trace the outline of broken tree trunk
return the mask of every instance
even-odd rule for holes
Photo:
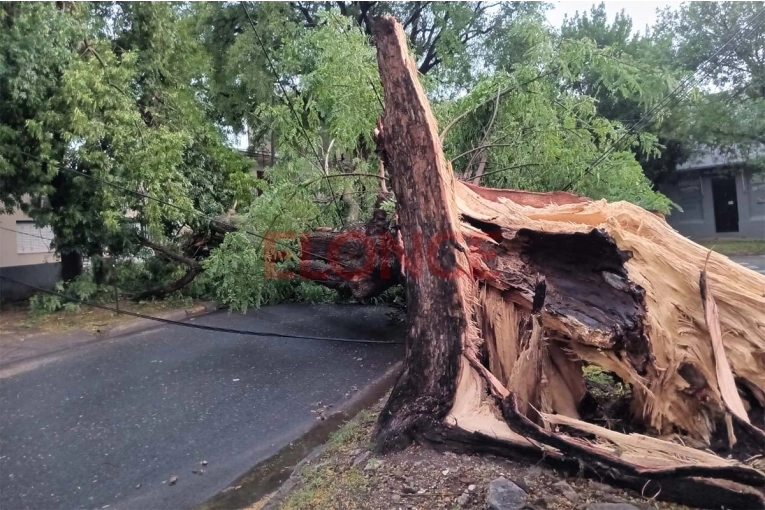
[[[360,301],[377,296],[389,288],[402,282],[402,274],[400,260],[400,251],[395,231],[391,229],[390,220],[387,213],[378,206],[374,211],[370,222],[353,224],[339,232],[328,229],[324,230],[318,229],[304,233],[300,238],[301,259],[299,264],[298,273],[300,277],[339,291],[348,293]]]
[[[404,368],[379,419],[377,443],[382,450],[404,447],[413,440],[456,450],[533,458],[639,491],[642,495],[705,507],[762,508],[764,493],[762,416],[765,403],[765,278],[722,257],[709,252],[676,233],[662,218],[629,203],[596,201],[565,193],[529,193],[481,188],[455,179],[442,151],[437,127],[408,52],[404,32],[394,18],[382,18],[374,29],[386,108],[378,127],[378,145],[396,195],[408,300],[409,327]],[[583,369],[596,366],[625,382],[631,394],[616,431],[610,421],[592,422],[594,401]],[[705,271],[703,297],[699,284],[702,267]]]

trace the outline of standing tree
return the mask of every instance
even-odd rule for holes
[[[605,3],[591,7],[590,12],[577,13],[571,18],[565,18],[560,32],[563,40],[588,38],[601,47],[612,48],[614,59],[627,60],[634,67],[635,75],[679,76],[695,71],[690,62],[680,62],[672,57],[672,37],[662,30],[652,34],[647,27],[645,33],[633,33],[633,21],[623,12],[617,13],[613,22],[609,24]],[[679,139],[672,137],[679,116],[673,116],[672,108],[661,108],[646,122],[642,123],[639,131],[657,134],[658,146],[648,148],[639,144],[624,143],[624,148],[633,151],[645,174],[654,185],[658,184],[681,163],[688,157],[688,147]],[[634,93],[634,87],[628,79],[615,89],[603,87],[603,80],[608,78],[600,70],[590,68],[583,74],[575,86],[580,92],[596,99],[598,113],[611,121],[630,126],[637,124],[652,106],[640,101],[640,95]],[[662,93],[670,93],[668,88]]]
[[[690,142],[750,156],[756,155],[765,143],[765,45],[765,2],[709,2],[684,4],[677,12],[669,11],[660,24],[663,36],[670,37],[676,50],[675,58],[689,69],[703,68],[705,93],[696,100],[685,106],[680,113],[686,121],[677,126],[677,136],[687,138]]]
[[[135,296],[164,295],[182,286],[200,272],[197,261],[183,253],[177,235],[184,227],[198,233],[209,232],[209,217],[225,213],[236,201],[245,205],[252,195],[253,181],[247,162],[225,143],[224,136],[207,112],[208,93],[204,85],[205,54],[189,34],[183,7],[166,3],[140,4],[118,3],[91,4],[38,4],[8,3],[0,11],[0,53],[3,64],[0,68],[0,173],[3,183],[0,200],[7,210],[19,206],[39,224],[52,226],[56,251],[61,254],[65,281],[78,275],[82,257],[133,256],[148,247],[162,260],[184,268],[180,281]],[[144,198],[140,193],[162,198],[161,202]]]

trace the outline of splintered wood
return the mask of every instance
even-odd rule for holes
[[[413,439],[443,448],[536,458],[656,497],[698,506],[753,508],[763,506],[765,436],[761,431],[765,398],[765,278],[678,235],[662,217],[625,202],[595,201],[565,193],[536,193],[488,189],[456,180],[444,158],[434,118],[418,80],[400,25],[392,17],[378,20],[375,33],[386,108],[379,127],[378,148],[391,177],[405,254],[417,249],[416,235],[432,238],[448,231],[435,254],[447,277],[405,266],[410,322],[405,367],[379,420],[378,444],[382,449],[401,447]],[[624,405],[603,410],[583,369],[596,366],[628,390]]]

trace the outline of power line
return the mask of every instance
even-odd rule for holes
[[[287,338],[339,342],[396,345],[404,342],[392,342],[379,340],[359,339],[352,339],[279,333],[270,333],[212,326],[187,322],[183,322],[115,308],[89,302],[61,293],[49,290],[14,279],[0,274],[0,279],[8,281],[47,294],[56,296],[71,302],[124,315],[151,320],[167,324],[202,330],[251,336],[263,337]]]
[[[745,24],[752,26],[745,35],[735,34],[714,53],[698,66],[695,72],[681,81],[679,85],[669,93],[636,122],[621,136],[600,156],[584,170],[583,174],[575,178],[564,187],[562,191],[568,191],[580,180],[586,175],[589,175],[596,166],[604,161],[612,152],[616,150],[620,143],[629,136],[635,133],[639,127],[649,121],[665,107],[672,106],[683,99],[690,91],[692,86],[698,83],[702,76],[697,76],[700,72],[704,75],[709,75],[712,70],[704,72],[703,68],[722,52],[735,40],[740,37],[744,39],[752,34],[765,22],[765,18],[754,25],[757,19],[765,13],[764,7]]]
[[[5,227],[0,226],[0,229],[12,232],[23,235],[27,235],[27,236],[39,238],[45,241],[52,241],[55,239],[53,238],[46,238],[39,234],[35,234],[27,232],[20,231],[13,229]]]

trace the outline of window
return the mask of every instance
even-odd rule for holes
[[[50,246],[53,236],[52,230],[48,227],[40,228],[36,227],[34,223],[30,221],[16,221],[16,236],[17,254],[47,253],[51,251]]]

